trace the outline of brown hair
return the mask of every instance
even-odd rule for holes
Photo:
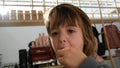
[[[85,45],[84,49],[83,49],[85,54],[88,56],[92,55],[94,48],[93,50],[94,44],[94,37],[91,26],[90,20],[86,14],[87,13],[85,13],[80,9],[77,7],[70,4],[64,4],[66,3],[58,5],[51,10],[49,14],[48,20],[46,24],[49,36],[50,35],[51,30],[57,28],[58,26],[67,24],[69,26],[76,26],[76,24],[78,24],[82,30],[84,39],[84,44],[85,42],[84,46]]]

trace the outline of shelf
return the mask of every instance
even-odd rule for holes
[[[35,21],[37,20],[31,20],[33,21],[30,20],[26,21],[28,20],[23,21],[25,20],[21,21],[23,20],[19,21],[0,21],[0,27],[7,27],[20,26],[43,26],[44,24],[43,20],[39,20]]]
[[[105,24],[108,23],[120,22],[120,19],[116,18],[103,18],[103,20],[99,19],[91,19],[92,24],[101,24],[103,21]]]
[[[0,27],[7,27],[20,26],[44,26],[45,25],[43,20],[18,20],[14,21],[16,20],[9,21],[5,20],[7,21],[0,21]],[[120,22],[120,20],[116,18],[107,18],[105,19],[104,17],[103,21],[100,19],[91,19],[92,24],[101,24],[102,22],[107,23]]]

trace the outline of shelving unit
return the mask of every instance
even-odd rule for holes
[[[12,12],[8,12],[7,15],[3,16],[0,17],[0,27],[13,26],[39,26],[44,25],[43,15],[42,11],[35,12],[37,11],[35,10],[31,10],[31,13],[28,12],[30,11],[17,10],[19,11],[13,10],[10,11]]]

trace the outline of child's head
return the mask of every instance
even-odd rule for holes
[[[49,14],[48,20],[49,19],[46,24],[48,32],[48,33],[51,37],[51,31],[55,29],[58,29],[59,26],[65,26],[63,25],[71,26],[75,26],[81,28],[83,37],[84,49],[83,48],[84,53],[88,56],[92,54],[93,52],[94,38],[92,31],[91,24],[89,19],[87,15],[82,10],[77,7],[70,4],[60,4],[53,8]]]

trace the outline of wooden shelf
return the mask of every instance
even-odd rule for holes
[[[0,27],[5,27],[10,26],[8,27],[15,26],[39,26],[44,25],[43,15],[42,11],[30,10],[28,11],[29,10],[24,11],[24,12],[23,14],[23,10],[12,10],[10,11],[5,15],[4,16],[0,15]],[[31,14],[30,12],[31,11]]]
[[[103,21],[105,23],[109,23],[120,22],[120,20],[117,18],[104,18]],[[101,24],[102,22],[102,20],[100,19],[91,19],[92,24]]]
[[[44,25],[44,20],[12,20],[8,21],[10,20],[6,21],[8,20],[4,21],[1,20],[0,23],[0,27],[7,27],[20,26],[44,26],[45,24]],[[104,17],[103,22],[106,23],[111,23],[116,22],[120,22],[120,20],[116,18],[107,18],[105,19]],[[102,22],[102,20],[100,19],[91,19],[91,23],[94,24],[101,24]]]
[[[22,21],[0,21],[0,27],[7,27],[20,26],[44,26],[44,21],[42,20],[24,20],[26,21],[22,20],[24,21],[20,20]]]

